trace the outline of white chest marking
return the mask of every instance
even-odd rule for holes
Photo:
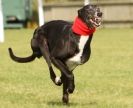
[[[76,66],[81,64],[81,57],[86,43],[89,38],[89,36],[81,36],[79,42],[78,46],[79,48],[79,53],[67,60],[66,63],[70,71],[74,69]]]

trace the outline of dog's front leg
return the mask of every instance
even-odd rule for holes
[[[67,78],[63,73],[62,71],[61,81],[62,79],[63,85],[63,95],[62,100],[64,104],[70,103],[69,102],[69,93],[67,91],[68,84],[67,81],[68,83]]]
[[[67,80],[67,92],[69,93],[73,93],[73,92],[75,88],[74,80],[74,76],[72,72],[73,71],[69,71],[68,67],[60,60],[53,57],[51,59],[53,64],[59,69],[62,73],[63,74],[66,76]]]

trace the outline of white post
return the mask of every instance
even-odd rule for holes
[[[90,4],[90,0],[84,0],[84,5],[86,5]]]
[[[38,0],[38,8],[39,20],[39,26],[42,26],[44,23],[44,19],[43,6],[42,0]]]
[[[2,0],[0,0],[0,42],[3,43],[4,41],[4,29],[3,18],[2,5]]]

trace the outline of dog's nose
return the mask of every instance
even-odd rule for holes
[[[97,15],[98,17],[102,17],[102,12],[98,12]]]

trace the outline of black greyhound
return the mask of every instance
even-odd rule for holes
[[[65,21],[59,20],[51,21],[36,29],[31,40],[31,47],[33,51],[33,53],[31,56],[23,58],[17,57],[13,54],[13,52],[11,48],[9,48],[9,53],[11,58],[15,61],[20,63],[24,63],[32,61],[37,57],[37,58],[44,57],[48,65],[50,73],[50,76],[52,80],[55,84],[60,86],[63,82],[63,95],[62,99],[64,103],[68,103],[69,99],[69,93],[73,93],[75,87],[73,70],[74,70],[76,66],[83,64],[88,61],[90,56],[91,52],[90,44],[92,39],[93,34],[95,31],[96,27],[100,26],[101,22],[102,13],[99,8],[95,5],[86,5],[78,11],[78,15],[75,20],[73,24],[70,23]],[[61,71],[61,77],[56,77],[56,75],[52,67],[52,63],[53,64]]]

